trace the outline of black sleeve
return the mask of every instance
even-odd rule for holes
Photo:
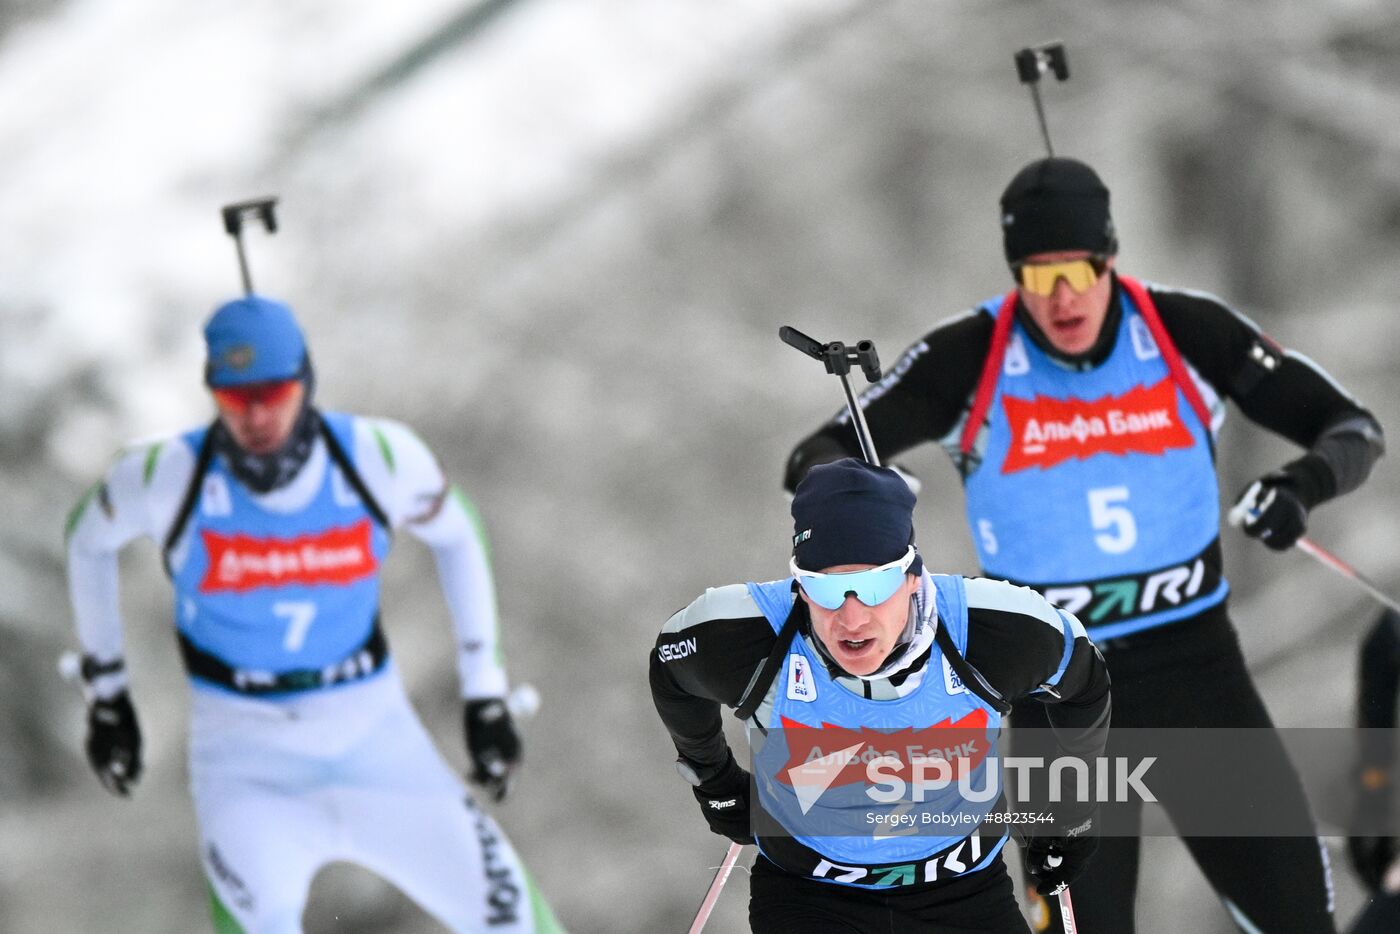
[[[1384,451],[1383,432],[1376,419],[1314,362],[1277,345],[1248,320],[1215,298],[1201,293],[1153,288],[1152,295],[1164,325],[1181,354],[1220,395],[1234,400],[1247,418],[1308,450],[1306,454],[1282,468],[1310,507],[1359,487]]]
[[[859,398],[877,452],[883,463],[922,442],[941,438],[953,429],[969,406],[990,341],[994,318],[975,309],[945,321],[905,351],[879,382],[865,390]],[[786,490],[793,491],[810,466],[860,454],[860,449],[845,409],[798,444],[788,459],[783,482]]]
[[[713,589],[671,618],[657,640],[650,657],[649,679],[654,704],[679,753],[699,767],[716,767],[724,764],[730,754],[722,730],[720,705],[737,706],[753,675],[770,653],[776,634],[741,586]]]
[[[1057,682],[1052,683],[1065,654],[1066,637],[1063,613],[1034,591],[999,581],[976,579],[968,581],[969,637],[965,657],[1008,702],[1029,696],[1046,703],[1049,719],[1059,745],[1068,753],[1094,759],[1103,753],[1111,711],[1110,685],[1107,664],[1076,620],[1069,615],[1070,654],[1067,666]]]
[[[1358,726],[1367,730],[1361,745],[1363,767],[1376,768],[1388,772],[1394,767],[1395,743],[1393,731],[1397,723],[1397,703],[1400,699],[1400,615],[1388,609],[1383,611],[1363,642],[1360,650],[1357,719]]]

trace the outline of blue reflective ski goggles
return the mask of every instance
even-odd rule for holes
[[[835,573],[824,573],[805,570],[798,566],[794,556],[790,561],[790,572],[804,592],[814,603],[828,610],[836,610],[842,606],[847,595],[853,593],[862,604],[871,607],[881,604],[892,597],[899,588],[917,555],[915,548],[911,545],[905,555],[898,560],[865,570]]]

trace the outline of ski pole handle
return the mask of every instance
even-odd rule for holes
[[[1393,611],[1400,613],[1400,603],[1386,593],[1377,585],[1346,562],[1303,535],[1295,543],[1295,547],[1336,573],[1352,581],[1368,593],[1372,598]],[[1262,481],[1255,481],[1230,511],[1227,520],[1234,526],[1242,526],[1262,515],[1272,501],[1274,490],[1270,487],[1266,492]]]
[[[1074,915],[1072,900],[1068,884],[1061,884],[1056,891],[1063,927],[1063,934],[1077,934],[1077,922]],[[1052,853],[1046,857],[1046,865],[1052,869],[1056,868],[1063,862],[1063,857]]]
[[[81,655],[74,651],[68,650],[61,653],[57,662],[57,671],[63,680],[71,682],[79,682],[81,678]]]
[[[1271,487],[1266,491],[1265,486],[1261,480],[1255,480],[1228,512],[1227,519],[1230,525],[1236,527],[1243,527],[1261,516],[1272,502],[1275,492]]]
[[[125,662],[119,657],[105,664],[71,649],[61,652],[57,660],[57,671],[62,679],[77,686],[85,703],[90,705],[99,698],[96,685],[111,676],[122,676],[118,682],[105,681],[105,686],[109,695],[125,688],[124,680]]]
[[[534,717],[540,707],[540,694],[532,684],[522,683],[511,690],[505,699],[506,707],[514,718],[518,720],[527,720]]]
[[[60,653],[57,662],[57,671],[62,679],[75,685],[78,689],[83,699],[84,703],[91,704],[96,697],[89,682],[83,675],[83,655],[77,651],[66,650]]]

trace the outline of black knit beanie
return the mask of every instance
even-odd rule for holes
[[[1054,157],[1037,160],[1022,168],[1003,192],[1000,201],[1005,254],[1009,263],[1015,263],[1040,253],[1080,250],[1101,254],[1114,254],[1118,247],[1109,210],[1109,191],[1091,167],[1074,159]]]

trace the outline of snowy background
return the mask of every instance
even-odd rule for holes
[[[646,691],[646,653],[662,621],[707,586],[782,574],[789,525],[778,479],[789,446],[840,404],[837,383],[775,338],[783,323],[826,339],[874,338],[886,362],[938,320],[1007,287],[994,206],[1005,181],[1042,148],[1031,105],[1010,61],[1019,46],[1065,39],[1073,79],[1044,89],[1057,151],[1095,164],[1111,188],[1127,273],[1217,293],[1326,367],[1396,432],[1400,410],[1394,294],[1400,206],[1400,12],[1389,0],[1096,2],[1008,0],[454,0],[223,0],[0,0],[0,802],[0,932],[188,932],[208,929],[184,772],[185,692],[154,547],[132,547],[123,566],[129,656],[149,770],[132,801],[108,798],[81,759],[82,706],[53,663],[73,642],[62,577],[63,514],[126,439],[176,431],[211,415],[200,381],[202,319],[239,288],[233,251],[217,219],[220,204],[277,193],[282,230],[248,238],[255,283],[298,309],[314,347],[321,403],[412,423],[482,510],[491,533],[512,675],[539,686],[545,706],[526,730],[527,765],[513,798],[496,811],[571,931],[683,931],[725,846],[696,815]],[[1278,722],[1305,727],[1349,723],[1356,640],[1374,612],[1360,592],[1297,552],[1278,556],[1230,531],[1225,542],[1245,649]],[[447,619],[426,552],[410,542],[390,560],[385,626],[422,714],[454,765],[464,763]],[[1363,490],[1316,515],[1312,534],[1395,591],[1400,590],[1400,485],[1392,456]],[[307,931],[422,932],[438,928],[392,889],[353,867],[335,866],[316,880]],[[1141,884],[1141,931],[1227,931],[1227,921],[1176,840],[1149,840]],[[906,460],[926,481],[918,518],[924,552],[938,570],[975,571],[955,477],[940,452],[924,449]],[[1293,453],[1235,416],[1225,429],[1220,472],[1225,496]],[[712,923],[716,931],[742,930],[746,891],[737,873]],[[1340,919],[1350,919],[1362,899],[1333,839]]]

